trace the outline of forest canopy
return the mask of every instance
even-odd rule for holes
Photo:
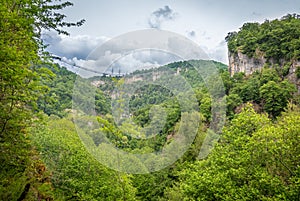
[[[60,34],[68,34],[63,27],[80,26],[84,21],[66,22],[61,10],[73,4],[57,0],[1,0],[0,7],[0,151],[0,200],[113,200],[175,200],[300,200],[300,119],[299,96],[296,92],[296,86],[283,76],[283,71],[275,68],[265,68],[248,76],[238,73],[231,77],[225,64],[213,61],[199,60],[175,62],[158,68],[142,71],[143,73],[162,72],[168,68],[184,78],[195,96],[195,102],[187,107],[181,108],[180,102],[171,90],[152,84],[144,85],[137,90],[132,90],[128,105],[130,112],[127,116],[121,118],[122,126],[114,118],[112,108],[112,96],[116,86],[125,82],[123,77],[97,77],[86,79],[69,71],[65,67],[52,63],[41,39],[41,30],[54,30]],[[300,26],[298,15],[287,15],[280,20],[266,21],[262,24],[254,23],[246,23],[238,33],[229,33],[226,39],[230,51],[235,53],[241,51],[249,56],[256,56],[261,52],[265,58],[296,60],[300,57],[299,46]],[[153,173],[153,161],[131,157],[115,160],[115,151],[94,155],[111,144],[118,149],[128,153],[149,154],[161,153],[164,147],[176,140],[183,141],[189,138],[193,130],[196,134],[186,152],[174,163]],[[118,166],[121,159],[129,162],[131,166],[143,169],[149,174],[131,174],[111,169],[98,161],[99,157]],[[226,107],[226,117],[222,131],[218,133],[211,128],[211,123],[216,118],[212,113],[213,106],[217,108]],[[215,77],[206,81],[191,64],[204,68],[213,65],[222,79],[222,84]],[[216,104],[205,82],[224,88],[224,94]],[[94,91],[95,95],[86,99],[82,91]],[[87,104],[93,102],[95,107],[92,115],[87,112],[89,108]],[[199,158],[199,153],[203,150],[210,154],[206,157]],[[74,106],[74,95],[78,100],[81,111]],[[171,151],[176,155],[181,147],[172,147]],[[78,91],[74,90],[75,81],[81,85]],[[134,71],[131,76],[137,75],[142,72]],[[116,104],[125,104],[121,98]],[[160,121],[160,116],[164,117],[165,122]],[[176,94],[183,97],[186,93]],[[100,85],[93,85],[97,80]],[[188,100],[190,96],[186,96],[184,100]],[[184,137],[177,136],[181,132]],[[128,84],[129,89],[135,89]],[[184,121],[183,127],[180,121]],[[194,127],[196,121],[198,126]]]
[[[229,52],[234,53],[241,52],[251,57],[260,57],[262,56],[267,59],[273,59],[278,62],[281,58],[287,61],[294,61],[300,59],[300,15],[296,14],[289,14],[279,19],[271,20],[267,20],[260,24],[256,22],[246,23],[242,26],[238,32],[230,32],[225,38],[228,44],[228,48]]]

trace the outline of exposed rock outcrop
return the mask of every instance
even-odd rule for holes
[[[275,62],[272,60],[268,60],[263,57],[263,54],[259,54],[262,56],[256,56],[255,58],[251,58],[244,54],[240,52],[236,53],[229,52],[229,71],[231,76],[232,76],[236,73],[241,72],[245,73],[245,75],[249,75],[256,71],[260,71],[265,65],[268,61],[269,66],[274,66]],[[297,77],[296,72],[297,68],[300,68],[300,61],[295,61],[291,63],[290,64],[290,65],[288,73],[286,76],[291,82],[295,84],[298,90],[298,93],[300,93],[300,79]],[[288,63],[287,61],[281,60],[278,65],[282,67],[282,69],[284,65]]]
[[[293,62],[290,68],[289,67],[289,72],[287,76],[286,77],[293,83],[295,83],[299,94],[300,94],[300,79],[297,77],[296,72],[297,68],[300,68],[300,61],[296,61],[298,62]]]
[[[250,58],[246,55],[241,53],[242,52],[234,53],[229,52],[229,71],[231,76],[232,76],[236,73],[240,72],[244,72],[247,75],[251,74],[256,71],[262,69],[267,60],[262,56],[261,56],[258,58]]]

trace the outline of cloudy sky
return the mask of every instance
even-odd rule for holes
[[[68,16],[67,21],[76,21],[84,18],[87,22],[81,27],[68,29],[71,35],[67,37],[48,32],[44,34],[44,39],[49,45],[48,50],[54,54],[62,57],[66,60],[88,67],[94,61],[86,57],[94,50],[106,41],[126,33],[139,30],[144,30],[149,28],[170,31],[186,37],[196,43],[206,52],[210,59],[216,60],[227,64],[227,49],[224,39],[228,32],[235,31],[246,22],[262,22],[266,19],[272,19],[279,18],[288,13],[300,13],[300,0],[234,0],[180,0],[176,1],[166,0],[104,0],[70,0],[75,6],[68,8],[63,12]],[[149,61],[144,59],[143,62],[148,63],[155,63],[149,57]],[[161,59],[165,62],[169,62],[169,59]],[[164,64],[157,61],[156,65]],[[157,52],[154,57],[157,58]]]

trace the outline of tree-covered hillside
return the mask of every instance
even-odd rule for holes
[[[34,112],[37,107],[37,99],[45,93],[46,87],[41,84],[41,80],[51,76],[47,69],[35,67],[47,62],[46,54],[43,50],[44,46],[41,40],[41,29],[54,30],[58,32],[67,34],[62,27],[81,25],[83,21],[76,23],[70,23],[65,21],[66,16],[60,13],[60,10],[72,5],[73,3],[48,0],[49,1],[32,0],[34,1],[22,0],[1,0],[0,5],[0,102],[0,161],[1,165],[0,174],[0,200],[50,200],[54,197],[51,192],[52,186],[50,179],[50,175],[40,157],[30,142],[30,133],[28,129],[39,116]]]
[[[246,23],[240,28],[239,32],[231,32],[227,34],[226,40],[228,43],[228,48],[230,52],[235,53],[239,51],[251,57],[260,57],[262,56],[269,60],[272,59],[276,62],[279,62],[280,60],[293,61],[300,59],[300,16],[297,14],[289,14],[279,19],[271,20],[265,20],[265,22],[261,24],[257,23]]]
[[[224,83],[226,94],[228,122],[219,141],[207,159],[199,160],[198,155],[203,142],[209,131],[210,118],[203,118],[194,142],[182,158],[172,165],[157,172],[142,175],[120,174],[101,165],[82,146],[76,132],[82,133],[90,138],[91,142],[101,147],[105,141],[101,133],[105,133],[107,139],[119,148],[132,153],[150,153],[170,142],[172,132],[176,130],[180,115],[179,106],[171,100],[172,94],[165,93],[163,89],[146,86],[134,94],[142,105],[131,105],[135,122],[142,127],[149,126],[151,106],[158,105],[167,108],[167,113],[175,116],[166,122],[167,128],[154,139],[141,140],[131,137],[140,133],[138,129],[125,122],[121,127],[116,124],[110,113],[103,115],[99,114],[97,118],[87,115],[81,115],[80,121],[84,125],[89,125],[87,130],[74,130],[75,126],[72,122],[74,116],[70,114],[61,118],[52,115],[42,127],[38,126],[31,131],[35,133],[34,141],[52,175],[52,183],[54,187],[54,194],[62,199],[70,198],[76,200],[94,199],[99,200],[105,199],[110,200],[119,199],[138,200],[230,200],[234,199],[257,200],[271,199],[276,200],[297,200],[299,196],[299,149],[297,145],[300,136],[299,119],[299,108],[293,85],[285,80],[281,80],[279,75],[275,69],[266,69],[247,77],[242,74],[237,74],[230,78],[228,71],[220,71]],[[201,84],[194,87],[198,100],[200,116],[210,115],[210,97],[205,88]],[[147,100],[158,96],[163,94],[165,99],[151,104]],[[90,174],[83,174],[87,168]],[[105,80],[115,80],[106,76]],[[102,175],[97,175],[97,171],[102,171]],[[101,123],[100,129],[95,122]],[[117,80],[106,83],[117,83]],[[65,71],[64,67],[58,69]]]
[[[222,200],[239,199],[243,197],[247,200],[271,198],[292,200],[297,199],[299,186],[296,181],[299,176],[297,172],[299,149],[296,144],[299,137],[300,130],[292,125],[297,124],[298,106],[298,97],[295,93],[295,86],[287,80],[282,80],[279,72],[274,69],[267,68],[250,76],[239,73],[231,77],[222,64],[219,73],[224,83],[227,114],[227,123],[220,140],[208,158],[199,161],[198,155],[205,138],[208,134],[211,117],[211,97],[201,78],[192,67],[184,67],[185,62],[178,62],[167,65],[175,69],[181,68],[180,74],[190,82],[196,95],[200,115],[202,119],[195,139],[191,146],[181,159],[171,166],[159,171],[143,175],[122,175],[128,181],[126,188],[126,196],[139,200],[190,200],[203,199]],[[90,143],[100,146],[105,146],[104,136],[117,147],[130,153],[150,153],[159,150],[171,141],[173,136],[177,131],[181,115],[180,106],[170,91],[155,85],[144,85],[132,94],[129,105],[133,121],[142,128],[153,126],[150,121],[155,121],[151,116],[151,108],[159,106],[166,109],[167,119],[161,132],[154,138],[143,140],[132,138],[145,133],[125,120],[121,126],[116,123],[110,111],[103,114],[98,113],[97,118],[83,113],[77,123],[89,126],[83,126],[80,136],[84,135],[90,139]],[[71,189],[79,189],[83,187],[81,181],[88,180],[91,184],[97,176],[89,177],[76,173],[75,184],[70,184],[66,181],[58,182],[66,177],[58,174],[57,169],[72,178],[74,174],[68,170],[76,167],[86,169],[87,164],[80,162],[80,166],[76,165],[76,161],[80,161],[80,155],[74,155],[73,162],[69,161],[67,153],[76,148],[76,136],[73,142],[65,141],[69,145],[64,145],[61,137],[69,135],[72,116],[69,110],[64,116],[52,117],[47,120],[46,128],[35,130],[35,141],[38,145],[38,149],[45,158],[45,162],[52,172],[53,178],[60,177],[52,182],[56,190],[56,195],[81,199],[87,196],[100,200],[104,198],[97,194],[93,194],[93,186],[88,185],[83,189],[90,188],[90,193],[80,189],[80,195],[75,192],[64,190],[65,185],[71,185]],[[103,77],[96,77],[81,81],[86,83],[85,87],[95,87],[91,83],[102,81],[98,88],[103,90],[95,91],[105,96],[105,105],[109,106],[112,100],[110,96],[115,87],[125,78]],[[66,74],[61,78],[65,84],[72,73],[63,68],[56,66],[57,78],[61,74]],[[59,150],[64,163],[50,162],[48,156],[53,161],[57,160],[53,154],[54,150]],[[63,125],[59,135],[54,133],[53,122]],[[262,140],[268,140],[268,154],[263,154],[266,144],[256,142],[258,138]],[[284,146],[285,153],[275,151],[277,145],[272,145],[278,141],[283,141],[277,146]],[[163,72],[166,66],[160,68],[144,71],[142,75],[159,71]],[[96,180],[104,179],[101,184],[110,186],[104,180],[112,177],[103,175]],[[290,133],[280,133],[284,129],[281,125],[285,125],[291,129]],[[95,171],[92,165],[98,161],[89,162],[90,171]],[[270,132],[275,136],[268,138],[267,129],[274,129]],[[56,93],[57,88],[54,84],[51,93]],[[107,170],[110,175],[118,174],[112,170]],[[137,76],[142,72],[134,72],[131,76]],[[278,158],[278,154],[286,154],[284,158]],[[281,117],[281,113],[286,110],[290,111]],[[197,62],[205,65],[207,61],[195,61]],[[60,143],[54,146],[57,137]],[[240,175],[239,180],[231,175]],[[121,185],[114,178],[116,186]],[[64,146],[69,146],[68,150],[64,150]],[[90,154],[82,149],[83,154]],[[105,196],[107,191],[101,191]],[[228,198],[222,195],[228,193]],[[131,83],[125,86],[130,88]],[[231,162],[236,160],[236,165]],[[203,188],[199,183],[204,183]],[[101,127],[97,127],[97,121]],[[229,174],[231,167],[233,172]],[[75,135],[74,129],[71,134]],[[252,138],[253,134],[258,136]],[[159,122],[154,125],[158,126]]]
[[[45,114],[50,115],[55,115],[61,117],[65,117],[72,107],[73,90],[75,82],[76,81],[78,85],[80,85],[84,88],[88,89],[93,87],[91,84],[90,80],[84,79],[69,71],[64,67],[62,67],[57,64],[52,65],[44,65],[43,68],[48,70],[49,73],[53,75],[47,79],[42,80],[42,84],[47,87],[47,91],[44,95],[39,97],[37,102],[38,104],[38,110],[42,110]],[[95,98],[95,110],[100,114],[107,114],[110,110],[109,100],[106,99],[109,97],[105,97],[101,90],[97,90]],[[80,96],[79,94],[76,95]]]
[[[73,4],[54,0],[7,0],[0,3],[0,161],[0,200],[10,200],[15,201],[30,200],[156,200],[164,201],[172,200],[300,200],[300,102],[295,84],[286,79],[282,68],[266,68],[247,76],[242,73],[238,73],[231,77],[225,65],[219,62],[198,60],[177,62],[153,69],[136,71],[124,77],[97,77],[85,79],[58,65],[52,63],[44,49],[40,34],[42,29],[55,30],[61,34],[67,34],[62,27],[80,25],[84,22],[70,23],[64,21],[65,17],[60,10]],[[230,33],[227,38],[229,50],[233,52],[241,51],[250,56],[263,52],[266,58],[292,60],[299,60],[299,16],[289,15],[280,20],[268,21],[262,24],[246,23],[239,33]]]

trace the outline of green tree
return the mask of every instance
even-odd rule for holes
[[[201,100],[200,107],[200,111],[204,118],[204,121],[209,122],[211,121],[211,103],[212,101],[210,96],[208,95],[210,94],[206,94]]]
[[[229,50],[232,53],[236,54],[239,52],[246,54],[250,57],[260,57],[263,55],[266,59],[271,60],[276,63],[280,64],[280,60],[284,59],[288,61],[299,60],[299,37],[300,33],[299,29],[300,25],[300,20],[299,15],[295,14],[288,14],[280,19],[276,19],[271,21],[267,20],[263,24],[253,23],[246,23],[240,28],[239,32],[229,32],[225,39],[227,41]]]
[[[286,107],[290,98],[292,97],[292,93],[296,91],[295,86],[291,84],[287,81],[284,81],[280,83],[277,83],[273,81],[269,81],[261,87],[260,87],[259,91],[260,93],[260,97],[263,103],[263,106],[264,110],[274,118],[278,116]]]
[[[232,93],[227,96],[226,96],[227,112],[227,117],[231,118],[230,119],[234,117],[235,111],[234,113],[235,108],[242,104],[242,99],[238,96],[240,95]]]
[[[31,119],[34,119],[33,111],[36,107],[37,98],[44,93],[45,88],[39,84],[41,77],[48,75],[44,68],[37,68],[37,65],[42,63],[45,54],[43,54],[43,45],[40,36],[42,29],[53,29],[61,33],[68,33],[61,29],[66,26],[81,25],[83,21],[76,23],[69,23],[64,21],[65,15],[56,12],[73,4],[69,2],[30,0],[1,0],[0,7],[0,50],[0,102],[0,162],[2,165],[0,172],[1,177],[0,186],[0,199],[5,200],[42,199],[41,195],[44,188],[36,188],[36,184],[44,182],[30,173],[38,166],[37,155],[35,155],[29,142],[28,133],[27,129],[31,123]]]
[[[286,113],[280,118],[276,124],[271,122],[265,115],[256,114],[249,104],[243,112],[235,116],[230,125],[225,128],[221,141],[217,144],[212,152],[206,160],[194,162],[183,169],[179,175],[179,192],[175,196],[181,196],[185,200],[287,200],[298,200],[300,195],[299,192],[299,146],[296,145],[299,138],[299,109],[291,110]]]
[[[99,162],[89,153],[87,148],[83,145],[79,137],[86,136],[85,131],[78,127],[76,128],[72,121],[65,118],[63,119],[53,119],[49,118],[46,125],[40,125],[33,129],[34,135],[34,141],[37,148],[43,157],[43,159],[48,167],[52,174],[52,182],[55,188],[55,199],[68,200],[66,199],[79,200],[134,200],[135,190],[131,185],[131,181],[130,176],[122,173],[111,170],[105,167]],[[92,125],[92,118],[87,118],[88,122]],[[87,146],[92,145],[92,141],[90,144],[84,144]],[[79,136],[77,132],[81,133]]]

